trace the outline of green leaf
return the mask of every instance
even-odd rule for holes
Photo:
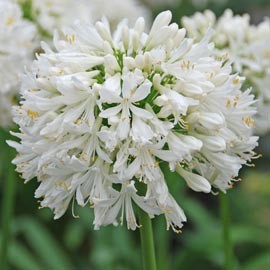
[[[249,262],[245,264],[245,266],[240,269],[251,270],[256,270],[254,269],[262,270],[266,270],[270,269],[270,250],[267,251],[267,252],[260,255],[255,258],[250,260]]]
[[[72,269],[71,264],[68,255],[64,253],[64,252],[56,241],[52,236],[48,230],[42,224],[31,218],[23,218],[17,221],[21,230],[22,230],[27,241],[29,245],[33,250],[41,259],[44,264],[48,269],[61,270]]]
[[[265,230],[257,228],[257,227],[246,225],[233,225],[231,231],[231,237],[234,244],[236,244],[249,243],[262,245],[263,244],[265,245],[270,244],[270,239],[269,235],[265,232]]]
[[[82,243],[84,239],[85,235],[85,231],[81,223],[76,220],[74,221],[72,221],[67,224],[67,227],[64,233],[64,240],[68,248],[69,248],[72,250],[76,250]]]
[[[216,218],[209,212],[205,206],[201,204],[197,201],[193,199],[191,199],[185,198],[181,204],[186,213],[189,222],[190,219],[194,225],[194,226],[200,230],[210,231],[214,228],[218,228],[218,222]]]
[[[35,255],[30,252],[24,246],[17,242],[13,242],[10,246],[9,252],[8,255],[8,260],[10,265],[17,268],[21,270],[39,270],[44,269],[38,263],[35,257]]]

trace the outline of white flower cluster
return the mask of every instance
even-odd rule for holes
[[[34,25],[24,20],[22,17],[21,11],[18,5],[8,0],[0,0],[0,127],[6,127],[12,123],[11,112],[11,108],[12,104],[16,103],[16,98],[19,81],[19,73],[24,71],[24,66],[31,62],[33,58],[36,45],[35,41],[36,29]]]
[[[20,142],[9,141],[9,145],[17,149],[18,155],[13,161],[17,166],[17,170],[26,181],[36,177],[40,184],[34,196],[41,199],[41,207],[48,207],[54,210],[55,218],[62,217],[71,201],[83,206],[90,204],[94,209],[95,216],[94,223],[96,229],[103,225],[116,224],[120,215],[120,223],[126,220],[128,228],[134,230],[138,226],[133,209],[134,203],[152,217],[164,213],[168,226],[177,232],[186,218],[182,210],[170,193],[160,165],[163,163],[179,173],[190,188],[196,191],[209,192],[213,186],[223,191],[231,186],[241,167],[252,159],[254,155],[253,149],[257,144],[257,137],[250,136],[250,128],[253,123],[252,116],[257,112],[253,106],[254,100],[249,90],[241,92],[242,77],[231,74],[231,65],[222,59],[216,59],[213,55],[213,46],[207,42],[211,37],[210,31],[200,43],[194,43],[192,39],[185,38],[185,29],[179,29],[177,23],[170,24],[172,14],[168,11],[159,14],[155,20],[149,33],[144,32],[145,22],[143,18],[138,19],[133,28],[129,28],[126,20],[121,21],[113,35],[106,18],[94,25],[77,23],[54,37],[55,51],[43,42],[42,47],[44,51],[33,64],[33,69],[23,77],[22,98],[20,106],[14,107],[14,119],[20,128],[20,133],[13,134],[19,138]]]
[[[111,24],[116,24],[124,18],[128,18],[132,23],[140,16],[150,17],[150,12],[144,7],[138,4],[136,0],[127,0],[123,1],[119,0],[79,0],[75,1],[71,0],[17,0],[20,2],[27,8],[31,18],[39,27],[44,38],[49,38],[46,36],[52,35],[55,29],[60,29],[76,20],[93,23],[105,16],[107,17]]]
[[[197,13],[190,17],[183,17],[182,22],[183,26],[187,29],[188,36],[194,38],[198,41],[202,39],[210,26],[214,28],[215,32],[211,39],[217,47],[218,54],[223,53],[223,57],[228,57],[233,64],[234,71],[238,72],[247,78],[247,83],[254,88],[254,92],[258,100],[257,104],[258,112],[256,116],[256,132],[262,134],[270,131],[270,46],[270,20],[267,18],[257,26],[250,25],[250,18],[248,14],[234,16],[232,10],[226,10],[218,20],[212,11],[207,10],[203,13]]]
[[[69,0],[19,0],[29,9],[28,11],[31,19],[39,26],[41,31],[41,35],[45,34],[52,35],[54,30],[62,27],[69,24],[75,20],[79,19],[83,20],[90,16],[90,8],[86,5],[86,1],[82,0],[75,1]]]

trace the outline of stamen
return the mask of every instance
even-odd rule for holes
[[[12,25],[14,22],[14,18],[12,17],[8,17],[10,18],[7,18],[6,22],[5,20],[5,25],[8,26]]]
[[[37,118],[39,114],[38,113],[38,112],[30,110],[29,108],[27,111],[27,114],[33,119]]]

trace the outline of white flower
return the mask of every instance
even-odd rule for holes
[[[50,40],[50,38],[53,34],[55,29],[61,29],[66,26],[68,26],[77,20],[83,21],[89,23],[94,23],[102,18],[103,16],[107,17],[113,28],[123,19],[127,17],[132,25],[138,17],[143,16],[145,17],[148,25],[151,19],[150,11],[136,0],[127,0],[123,1],[117,0],[112,0],[108,1],[104,0],[79,0],[75,1],[71,0],[17,0],[27,11],[28,18],[36,24],[43,39]],[[72,35],[69,40],[72,41]]]
[[[218,58],[229,58],[233,65],[234,71],[239,72],[247,78],[247,83],[253,87],[255,95],[258,100],[257,104],[258,112],[255,118],[256,121],[255,132],[261,134],[266,133],[270,131],[269,111],[270,107],[270,53],[269,47],[270,37],[270,22],[268,18],[256,26],[250,24],[250,18],[248,14],[241,15],[233,15],[232,10],[226,10],[222,16],[217,19],[212,11],[207,10],[203,13],[196,12],[194,16],[188,17],[183,17],[182,23],[187,30],[189,36],[196,39],[198,41],[203,38],[209,27],[213,27],[215,31],[211,39],[217,47],[216,52]]]
[[[155,215],[160,214],[160,211],[154,200],[146,199],[144,197],[136,195],[137,191],[133,181],[122,184],[121,190],[119,192],[113,189],[108,192],[111,193],[108,198],[104,199],[94,198],[93,202],[95,205],[94,209],[95,211],[95,219],[94,221],[95,229],[99,229],[100,225],[107,225],[113,223],[117,224],[117,216],[121,210],[120,223],[123,224],[124,219],[124,215],[126,220],[128,229],[136,230],[134,229],[141,226],[137,224],[135,214],[133,209],[132,202],[133,201],[141,208],[148,213],[152,219]]]
[[[12,124],[11,111],[11,106],[16,103],[17,96],[17,92],[19,85],[19,74],[24,71],[24,67],[32,61],[36,44],[35,40],[36,32],[35,26],[22,18],[21,10],[18,5],[8,0],[1,0],[0,3],[0,86],[0,126],[4,127]]]
[[[17,0],[18,3],[27,11],[26,15],[27,19],[31,20],[38,26],[39,32],[43,39],[46,38],[48,39],[53,33],[54,29],[58,29],[67,25],[71,24],[74,20],[78,19],[87,20],[90,14],[90,9],[87,4],[85,0],[71,1],[73,0]]]
[[[100,117],[105,118],[112,118],[119,114],[119,119],[116,130],[117,131],[117,135],[122,141],[128,137],[130,126],[130,119],[131,113],[138,117],[147,118],[152,118],[152,114],[147,111],[136,106],[135,104],[140,101],[144,99],[149,95],[152,83],[148,80],[145,80],[145,78],[135,70],[135,73],[128,73],[121,77],[120,74],[116,74],[114,78],[108,79],[104,85],[100,90],[100,100],[101,104],[107,103],[108,104],[120,104],[104,110],[101,109]]]
[[[144,20],[140,17],[133,28],[129,28],[126,20],[122,21],[115,32],[111,33],[108,22],[105,18],[94,26],[90,24],[76,23],[62,33],[55,35],[54,42],[55,49],[50,49],[48,45],[42,44],[44,52],[34,61],[32,70],[23,76],[22,99],[20,106],[14,107],[14,121],[20,126],[20,133],[15,134],[21,142],[9,142],[19,153],[14,162],[18,170],[26,180],[36,177],[40,183],[35,196],[43,199],[40,206],[53,208],[56,219],[63,215],[70,201],[76,201],[81,207],[89,203],[94,209],[95,217],[94,224],[96,229],[103,225],[118,224],[119,216],[121,225],[126,219],[127,227],[133,230],[139,227],[133,205],[141,208],[151,216],[165,214],[167,226],[178,232],[186,218],[183,211],[169,192],[166,180],[160,165],[162,163],[180,174],[190,187],[195,191],[210,192],[213,185],[225,192],[238,175],[240,167],[250,161],[254,154],[253,149],[257,144],[257,137],[250,136],[250,130],[253,123],[252,116],[257,112],[253,105],[254,101],[249,89],[243,93],[239,90],[243,79],[231,73],[231,65],[223,59],[215,59],[212,47],[207,41],[211,38],[210,31],[201,42],[195,43],[185,37],[185,29],[179,29],[176,24],[170,24],[171,13],[167,11],[159,14],[154,22],[149,34],[144,29]]]
[[[150,10],[145,7],[140,1],[136,0],[127,0],[123,1],[119,0],[109,0],[111,1],[103,0],[84,0],[87,2],[86,5],[89,5],[90,11],[91,22],[93,23],[99,20],[104,16],[106,16],[110,22],[112,28],[116,29],[115,28],[122,19],[127,18],[130,24],[134,24],[137,18],[144,17],[147,25],[147,27],[150,23],[151,19],[151,15]]]

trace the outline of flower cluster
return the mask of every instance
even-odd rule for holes
[[[39,30],[39,34],[43,37],[41,38],[49,40],[52,35],[53,35],[54,29],[58,29],[67,25],[77,19],[86,20],[90,17],[90,8],[86,0],[80,0],[76,1],[68,0],[53,0],[55,1],[47,0],[17,0],[20,4],[25,14],[25,17],[34,22],[37,26]]]
[[[11,107],[16,101],[17,92],[19,80],[19,73],[23,71],[25,66],[32,61],[36,45],[35,41],[36,29],[34,25],[24,20],[22,17],[21,11],[18,5],[8,0],[0,0],[0,86],[0,126],[5,127],[12,124],[11,111]]]
[[[123,20],[112,35],[108,21],[104,19],[94,25],[76,22],[73,26],[54,36],[54,50],[43,42],[42,47],[44,51],[33,64],[33,69],[23,76],[22,99],[20,106],[14,107],[14,121],[20,126],[20,132],[14,134],[21,142],[8,141],[17,150],[18,155],[13,161],[17,166],[17,170],[27,182],[35,176],[40,184],[34,195],[41,200],[41,207],[48,207],[54,210],[55,218],[61,217],[67,209],[70,202],[77,202],[79,206],[92,205],[95,214],[94,225],[96,229],[103,225],[122,223],[125,219],[128,228],[134,230],[138,226],[133,208],[134,204],[148,213],[150,217],[161,214],[165,215],[167,226],[178,232],[186,218],[183,211],[170,193],[160,165],[164,164],[181,175],[191,189],[200,192],[211,192],[212,186],[225,192],[233,183],[241,167],[251,161],[254,154],[253,149],[257,144],[257,137],[251,136],[250,130],[253,123],[252,116],[257,112],[253,106],[254,100],[249,90],[242,92],[240,90],[243,78],[233,74],[230,63],[214,56],[213,47],[209,42],[211,32],[207,33],[204,39],[197,43],[185,37],[185,29],[180,29],[176,23],[170,24],[172,14],[168,11],[158,14],[148,34],[145,30],[145,20],[139,17],[133,28],[128,27],[127,21]]]
[[[198,41],[202,39],[210,26],[214,28],[215,32],[211,39],[217,47],[217,54],[223,53],[222,57],[229,58],[233,65],[234,71],[239,72],[247,78],[247,84],[253,87],[256,96],[258,100],[257,104],[258,112],[256,116],[256,132],[262,134],[270,131],[270,51],[269,47],[270,39],[270,22],[268,17],[257,26],[250,25],[250,18],[248,14],[234,16],[231,10],[226,10],[218,20],[212,11],[207,10],[203,13],[196,13],[191,17],[183,17],[182,23],[187,30],[188,36],[194,38]]]
[[[115,25],[124,18],[128,18],[133,23],[139,16],[150,17],[149,11],[144,7],[138,4],[136,0],[124,0],[126,1],[114,0],[109,1],[101,0],[79,0],[75,1],[71,0],[18,0],[27,12],[27,16],[38,25],[41,36],[45,39],[49,40],[49,38],[53,33],[54,29],[60,29],[76,20],[93,23],[102,18],[102,16],[106,16],[110,22],[110,23]]]

